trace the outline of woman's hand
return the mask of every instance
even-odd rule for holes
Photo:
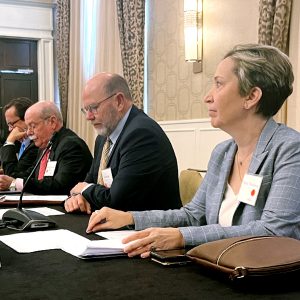
[[[184,247],[184,240],[182,234],[178,228],[149,228],[142,231],[137,232],[123,239],[122,242],[126,244],[131,243],[127,246],[125,246],[124,251],[131,257],[139,255],[143,258],[149,257],[151,249],[160,250],[179,249]]]
[[[134,221],[131,213],[112,209],[107,207],[103,207],[103,208],[92,213],[88,225],[86,232],[88,233],[95,232],[102,230],[111,229],[115,229],[129,225],[133,225]]]

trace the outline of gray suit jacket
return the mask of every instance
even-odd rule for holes
[[[192,246],[215,240],[236,236],[251,235],[274,235],[294,237],[300,239],[300,133],[281,124],[278,124],[271,118],[266,124],[259,139],[248,170],[248,174],[259,174],[264,176],[255,206],[240,203],[233,217],[233,226],[223,227],[218,224],[219,209],[222,201],[237,148],[236,143],[231,139],[216,146],[212,154],[208,167],[208,171],[199,189],[191,202],[179,210],[134,212],[135,228],[139,230],[150,227],[179,227],[185,241],[185,246]]]

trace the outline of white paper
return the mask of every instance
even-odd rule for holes
[[[116,239],[121,240],[126,237],[136,232],[135,230],[114,230],[116,231],[111,231],[97,232],[96,234],[103,237],[107,239]]]
[[[54,209],[46,207],[38,207],[34,208],[30,208],[25,210],[29,210],[37,212],[45,216],[63,215],[64,213]],[[0,219],[2,219],[3,214],[10,209],[0,209]]]
[[[29,210],[37,212],[45,216],[52,216],[59,215],[63,215],[66,213],[57,210],[55,209],[50,208],[46,207],[38,207],[34,208],[30,208],[26,209]]]
[[[123,250],[125,246],[120,240],[100,240],[92,241],[68,230],[61,229],[59,230],[48,230],[36,232],[18,233],[4,236],[0,236],[0,240],[8,246],[20,253],[28,253],[38,251],[56,249],[60,249],[70,254],[81,258],[85,258],[106,255],[124,254]]]
[[[24,195],[22,199],[22,200],[43,201],[63,201],[67,199],[69,197],[66,195]],[[5,201],[17,201],[20,199],[20,195],[9,195],[5,196]]]
[[[73,240],[68,244],[64,244],[64,247],[60,248],[64,251],[80,258],[86,258],[91,257],[108,255],[123,254],[124,252],[123,250],[125,246],[120,240],[96,240],[92,241],[88,240],[89,241],[85,243],[79,242],[77,244],[77,242]]]
[[[59,243],[60,239],[61,230],[50,230],[48,231],[31,232],[23,233],[19,233],[8,235],[0,236],[0,240],[8,246],[20,253],[28,253],[37,251],[55,249],[59,249],[60,247]]]

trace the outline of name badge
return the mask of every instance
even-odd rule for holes
[[[256,175],[245,174],[241,186],[237,199],[240,203],[241,202],[254,206],[256,206],[255,205],[257,198],[261,185],[263,177],[264,176]]]
[[[44,176],[48,176],[49,177],[54,175],[55,170],[57,162],[58,161],[48,161]]]
[[[102,176],[104,184],[104,185],[106,188],[110,188],[112,184],[113,180],[112,171],[111,173],[111,168],[107,168],[107,169],[102,170]]]

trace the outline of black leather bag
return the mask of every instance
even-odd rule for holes
[[[300,241],[292,238],[272,236],[244,236],[240,237],[231,238],[205,243],[194,248],[187,252],[187,256],[192,260],[200,265],[204,268],[208,268],[219,273],[223,273],[233,281],[249,278],[258,278],[267,277],[275,275],[289,274],[294,272],[300,270]]]

